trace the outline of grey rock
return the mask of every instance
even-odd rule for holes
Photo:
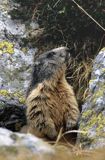
[[[33,64],[33,56],[36,52],[36,48],[31,47],[30,45],[24,46],[23,39],[27,38],[28,27],[29,28],[38,28],[38,24],[36,22],[32,22],[29,26],[20,20],[13,20],[9,14],[10,11],[15,8],[16,9],[20,5],[11,0],[0,0],[0,127],[4,127],[12,130],[13,131],[19,131],[22,126],[26,124],[25,109],[26,109],[24,104],[25,102],[25,95],[30,79],[31,67]]]
[[[0,128],[0,147],[4,147],[6,146],[13,147],[11,146],[16,147],[23,147],[27,148],[33,152],[38,153],[54,153],[54,149],[49,145],[42,140],[30,134],[16,133],[15,131],[15,133],[6,129]]]
[[[91,79],[89,83],[89,95],[85,103],[82,107],[82,111],[81,115],[82,115],[79,123],[80,125],[79,130],[83,132],[84,133],[79,133],[78,136],[77,142],[81,143],[82,147],[85,148],[91,148],[89,149],[95,148],[99,148],[105,146],[105,48],[103,48],[96,57],[93,64],[93,68],[91,76]]]
[[[19,20],[14,20],[10,18],[12,17],[8,14],[11,9],[14,8],[18,7],[18,5],[12,1],[11,0],[7,1],[8,0],[2,0],[4,1],[0,1],[0,96],[9,100],[14,99],[14,103],[17,101],[19,104],[22,103],[24,104],[25,94],[25,92],[29,83],[30,77],[31,67],[33,64],[33,55],[35,54],[36,50],[36,48],[33,48],[27,45],[27,47],[21,47],[21,44],[23,44],[23,38],[25,39],[27,35],[26,33],[29,31],[26,29],[29,28],[31,24],[32,29],[33,28],[38,28],[38,24],[35,22],[33,22],[27,27],[27,25]]]
[[[22,126],[26,125],[26,113],[25,115],[26,110],[26,106],[20,105],[16,102],[18,101],[6,100],[4,97],[4,100],[1,96],[0,99],[0,127],[7,128],[13,131],[20,131],[22,127]]]

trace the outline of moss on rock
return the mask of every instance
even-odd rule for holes
[[[80,130],[84,132],[79,134],[78,135],[78,140],[84,148],[96,148],[100,147],[105,146],[105,48],[103,48],[99,53],[94,61],[93,70],[90,82],[89,88],[90,92],[86,102],[83,106],[82,111],[82,115],[79,123],[80,123],[79,131]]]

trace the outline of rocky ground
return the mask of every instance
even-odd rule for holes
[[[61,145],[57,143],[53,144],[55,145],[50,145],[42,140],[29,134],[24,134],[12,132],[6,129],[0,128],[0,160],[12,160],[10,159],[17,160],[30,160],[28,159],[35,160],[75,160],[91,160],[89,159],[98,160],[104,160],[105,156],[105,154],[104,149],[96,150],[94,150],[94,152],[86,150],[83,150],[77,147],[71,146],[73,145],[68,145],[68,147],[65,145]]]

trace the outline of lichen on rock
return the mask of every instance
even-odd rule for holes
[[[89,95],[87,99],[85,104],[82,106],[82,110],[81,117],[79,124],[80,124],[79,129],[80,130],[85,132],[80,134],[79,132],[78,137],[78,142],[81,143],[82,147],[87,148],[97,148],[105,146],[105,48],[103,49],[102,49],[96,57],[93,64],[93,68],[91,78],[89,85]]]
[[[33,46],[29,44],[25,45],[25,41],[27,41],[27,34],[30,23],[29,25],[19,19],[18,20],[14,19],[15,20],[12,19],[10,14],[9,14],[12,9],[16,8],[20,5],[14,2],[16,1],[8,0],[10,1],[4,0],[0,2],[0,127],[5,127],[12,130],[13,131],[19,131],[22,126],[26,124],[26,120],[25,109],[26,109],[25,102],[25,95],[27,87],[29,83],[31,70],[33,63],[33,57],[36,51],[36,48],[32,47]]]
[[[7,41],[1,41],[0,44],[0,53],[3,53],[1,54],[6,53],[13,54],[14,52],[13,44],[11,42]]]
[[[8,149],[13,147],[15,151],[16,147],[17,148],[25,147],[26,148],[29,150],[34,153],[47,153],[54,154],[54,149],[48,144],[42,140],[38,138],[33,136],[34,135],[29,134],[15,133],[6,129],[0,128],[0,150],[3,146],[5,147],[9,147]]]
[[[5,98],[9,100],[14,99],[14,104],[17,100],[18,103],[23,104],[24,104],[25,100],[25,92],[27,88],[30,78],[31,67],[33,63],[33,55],[35,54],[36,48],[34,48],[31,46],[27,44],[27,46],[24,46],[23,40],[27,39],[28,25],[18,19],[19,20],[12,19],[10,13],[9,15],[9,11],[18,6],[18,4],[10,0],[11,1],[3,0],[5,1],[0,1],[0,97]]]

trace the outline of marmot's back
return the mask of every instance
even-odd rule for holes
[[[63,132],[70,129],[76,125],[79,116],[79,112],[78,105],[76,101],[74,93],[71,86],[68,84],[65,78],[65,72],[69,61],[70,55],[68,48],[64,47],[60,47],[60,48],[55,49],[41,55],[36,59],[33,70],[32,78],[28,91],[26,103],[27,105],[27,117],[29,128],[29,132],[33,132],[36,136],[43,137],[47,136],[48,138],[52,139],[56,138],[59,132],[60,128],[63,128]]]

